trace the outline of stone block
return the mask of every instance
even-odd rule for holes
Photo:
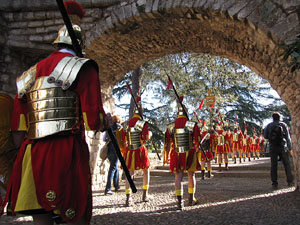
[[[11,22],[15,21],[14,20],[14,14],[12,13],[2,13],[2,15],[6,21]]]
[[[169,0],[166,2],[165,9],[170,10],[168,9],[172,8],[174,0]]]
[[[36,11],[38,12],[34,12],[34,19],[37,20],[37,19],[42,20],[46,18],[46,11]]]
[[[46,20],[42,23],[44,23],[44,26],[50,26],[54,25],[54,21],[52,20]]]
[[[10,76],[6,74],[1,74],[0,77],[0,82],[5,84],[9,84],[10,78]],[[11,58],[8,56],[6,57],[5,58],[5,62],[9,62],[7,63],[11,62]]]
[[[213,10],[217,10],[216,11],[220,10],[222,5],[224,4],[226,0],[217,0],[219,1],[214,1],[212,5],[209,7]]]
[[[28,22],[11,22],[13,23],[9,23],[8,26],[10,29],[15,29],[15,28],[19,29],[22,28],[26,28],[28,26]]]
[[[145,5],[147,1],[148,0],[138,0],[137,3],[138,6]]]
[[[152,8],[153,0],[147,0],[146,2],[145,9],[145,13],[148,13],[152,11]]]
[[[239,0],[237,4],[235,4],[228,9],[227,10],[228,13],[233,16],[243,9],[244,8],[246,7],[249,2],[250,1],[245,0],[241,0],[240,2]]]
[[[118,18],[121,23],[125,18],[125,15],[123,7],[118,7],[117,9],[116,7],[115,14]]]
[[[193,7],[198,8],[202,8],[204,4],[205,5],[207,2],[208,1],[210,0],[198,0],[194,2],[196,3],[193,4]]]
[[[43,42],[43,37],[39,35],[30,35],[29,38],[30,41],[37,42]]]
[[[39,27],[35,29],[36,32],[34,33],[38,34],[42,34],[46,32],[46,31],[45,27]]]
[[[255,9],[257,9],[263,0],[258,0],[256,1],[250,1],[247,6],[248,7],[245,7],[238,12],[237,17],[239,19],[243,19],[250,15]]]
[[[222,11],[226,11],[236,3],[236,0],[230,0],[226,1],[221,7],[220,10]]]

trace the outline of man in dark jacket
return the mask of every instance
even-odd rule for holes
[[[291,140],[289,132],[288,127],[285,123],[280,121],[281,116],[279,112],[275,112],[272,114],[273,122],[269,123],[265,129],[264,130],[264,137],[269,140],[270,146],[271,168],[271,177],[273,189],[278,187],[277,176],[277,167],[278,157],[281,157],[284,166],[287,179],[288,186],[293,186],[293,176],[291,172],[291,168],[289,160],[289,155],[293,156],[293,153]],[[279,124],[282,128],[282,140],[278,142],[274,141],[271,141],[274,130],[276,126],[278,126]]]

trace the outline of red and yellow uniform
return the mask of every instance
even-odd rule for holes
[[[237,152],[243,149],[241,143],[240,139],[241,140],[240,136],[241,138],[242,136],[242,132],[240,130],[234,129],[233,136],[232,149],[233,151],[237,151]]]
[[[145,145],[145,141],[149,140],[149,134],[148,123],[145,123],[140,133],[140,142],[141,146],[140,147],[135,149],[131,149],[129,145],[127,145],[125,150],[124,159],[129,170],[132,171],[142,169],[148,169],[150,166],[150,161],[148,155],[148,151]],[[134,116],[129,120],[128,125],[128,129],[135,127],[136,123],[141,120],[141,118],[138,114],[134,114]],[[123,140],[125,140],[129,143],[128,136],[128,131],[124,131],[123,136]]]
[[[259,141],[260,143],[259,136],[258,138],[255,134],[252,138],[252,151],[255,152],[259,152]]]
[[[213,152],[209,149],[205,149],[204,147],[205,155],[201,150],[200,157],[200,161],[206,161],[205,154],[206,156],[209,161],[213,160]],[[211,139],[210,138],[210,133],[209,135],[208,131],[204,131],[202,132],[201,133],[201,140],[205,137],[209,136],[208,137],[208,138],[209,143]],[[210,147],[209,145],[208,147]]]
[[[189,135],[191,135],[191,139],[193,143],[191,143],[192,148],[188,151],[181,153],[176,152],[175,147],[175,140],[173,131],[171,131],[168,127],[165,134],[166,143],[169,143],[170,148],[169,152],[170,162],[170,172],[175,173],[179,171],[196,171],[200,169],[200,163],[199,165],[197,154],[198,154],[197,149],[196,147],[198,143],[199,131],[197,126],[196,123],[194,127],[193,128],[193,132]],[[177,129],[183,129],[185,126],[187,121],[188,121],[186,117],[182,115],[179,115],[177,119],[174,122],[174,128]]]
[[[226,130],[225,137],[225,143],[224,148],[225,146],[224,153],[228,153],[232,152],[231,149],[232,138],[233,136],[231,132],[229,131],[231,130],[227,131]]]
[[[221,129],[217,130],[217,140],[216,153],[219,154],[223,154],[225,150],[224,144],[225,146],[225,137],[224,139],[223,129],[219,128]]]
[[[260,148],[260,152],[264,153],[265,152],[264,148],[264,144],[265,140],[263,136],[261,135],[260,134],[260,138],[259,141],[260,139],[259,146]]]
[[[62,131],[43,137],[31,138],[33,139],[25,138],[22,143],[16,160],[8,187],[6,196],[6,200],[11,202],[12,213],[28,211],[33,214],[36,211],[50,211],[59,212],[63,221],[70,222],[74,222],[83,217],[89,221],[91,217],[92,209],[91,181],[89,163],[89,150],[84,137],[84,130],[99,130],[103,128],[105,113],[102,104],[98,71],[94,64],[86,64],[86,66],[81,67],[74,81],[68,90],[76,95],[80,103],[78,110],[78,122],[73,125],[72,129]],[[30,118],[29,97],[27,93],[22,99],[17,95],[14,102],[14,109],[12,117],[11,128],[12,131],[23,131],[27,132],[31,128],[32,124],[28,122]],[[67,57],[75,58],[69,53],[60,51],[56,51],[47,58],[41,61],[34,66],[35,80],[34,86],[39,81],[50,75],[55,69],[60,61]]]
[[[170,157],[170,172],[174,173],[175,177],[175,194],[177,198],[178,202],[178,209],[182,210],[183,208],[182,204],[183,192],[182,178],[185,171],[188,175],[188,183],[189,203],[190,207],[198,202],[196,198],[194,197],[196,184],[195,175],[195,171],[200,170],[200,165],[198,159],[198,154],[197,150],[198,144],[198,140],[200,133],[197,124],[194,122],[188,121],[187,117],[183,115],[183,111],[181,107],[178,110],[178,114],[177,118],[173,123],[168,125],[165,134],[165,151],[166,155]]]

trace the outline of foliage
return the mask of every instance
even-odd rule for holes
[[[143,65],[142,88],[142,102],[144,110],[144,117],[150,121],[154,130],[154,134],[153,138],[157,140],[162,140],[164,131],[167,124],[175,120],[177,113],[176,97],[173,90],[166,91],[168,80],[167,75],[170,76],[177,91],[180,96],[184,96],[183,102],[187,107],[190,119],[197,120],[194,114],[196,113],[198,119],[205,120],[213,125],[220,122],[219,113],[226,123],[234,124],[236,117],[241,126],[247,121],[248,133],[252,133],[253,128],[259,131],[264,120],[271,117],[270,111],[278,110],[285,115],[289,115],[287,108],[282,106],[281,100],[276,98],[270,94],[270,88],[267,81],[261,78],[244,66],[230,60],[210,55],[201,54],[181,53],[182,54],[169,55]],[[200,103],[208,94],[209,89],[217,99],[213,109],[205,105],[201,110],[197,109]],[[124,88],[124,80],[130,80],[131,74],[127,74],[124,79],[116,88]],[[271,103],[267,105],[262,104],[262,100],[266,100]]]

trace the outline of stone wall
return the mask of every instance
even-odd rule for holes
[[[298,182],[300,184],[299,176],[300,136],[300,71],[290,73],[286,62],[282,60],[281,54],[283,51],[282,44],[290,42],[300,33],[300,0],[255,0],[251,1],[239,0],[134,0],[120,1],[80,0],[87,12],[82,24],[86,37],[86,46],[84,50],[87,56],[97,61],[100,69],[100,79],[102,86],[104,100],[108,111],[113,111],[113,101],[111,95],[111,91],[114,85],[128,72],[148,61],[169,54],[185,51],[207,53],[229,58],[247,66],[268,81],[286,103],[292,115],[292,139],[295,152],[295,165]],[[61,16],[57,10],[54,1],[10,1],[0,0],[0,23],[1,27],[0,40],[0,91],[15,95],[15,79],[21,72],[52,51],[51,43],[55,38],[57,30],[62,24]]]

